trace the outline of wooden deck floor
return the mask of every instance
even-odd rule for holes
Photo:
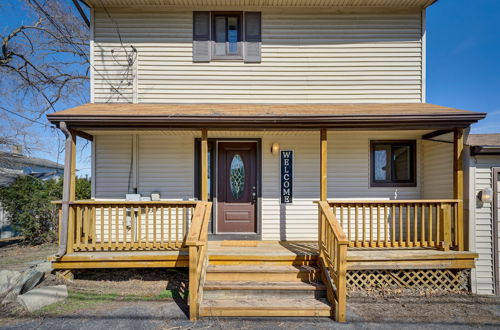
[[[441,251],[432,249],[410,248],[389,249],[385,248],[349,248],[347,258],[349,270],[386,269],[457,269],[474,268],[474,258],[478,258],[476,253],[453,251]],[[244,242],[210,241],[208,247],[210,264],[216,265],[233,264],[263,264],[284,265],[289,264],[300,265],[315,264],[318,254],[317,243],[308,241],[268,241]],[[179,251],[122,251],[100,252],[80,252],[67,255],[57,261],[53,259],[54,269],[105,268],[154,267],[188,267],[188,254],[186,248]]]

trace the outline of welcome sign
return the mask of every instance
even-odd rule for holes
[[[281,153],[281,203],[292,203],[293,199],[293,151],[289,150],[282,150]]]

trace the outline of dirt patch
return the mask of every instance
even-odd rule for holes
[[[428,292],[413,292],[409,291],[401,294],[392,293],[388,295],[384,294],[368,294],[359,292],[349,295],[348,305],[355,319],[359,318],[365,322],[391,322],[424,323],[463,324],[473,325],[486,324],[500,325],[500,297],[490,296],[480,296],[468,294],[435,294]]]
[[[38,261],[42,262],[47,261],[47,257],[56,253],[57,249],[57,244],[46,244],[35,246],[24,245],[20,243],[11,243],[11,244],[0,246],[0,269],[4,269],[22,271],[27,268],[28,264]]]
[[[165,290],[176,291],[185,291],[188,275],[187,269],[180,268],[176,269],[168,268],[170,269],[113,269],[81,270],[75,272],[75,279],[71,282],[67,283],[68,287],[78,290],[84,290],[90,292],[113,293],[125,293],[130,295],[149,296],[157,295]]]

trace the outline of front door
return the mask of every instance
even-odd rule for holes
[[[218,165],[217,174],[218,178],[217,191],[217,233],[256,233],[257,176],[257,142],[219,142],[218,147]]]

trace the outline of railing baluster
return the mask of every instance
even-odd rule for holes
[[[148,249],[150,245],[149,230],[149,209],[147,205],[145,208],[145,248]]]
[[[423,205],[422,203],[421,214],[421,242],[422,246],[426,246],[428,245],[426,241],[425,234],[425,208],[427,204],[425,202]]]
[[[100,211],[100,242],[99,249],[102,250],[103,250],[104,240],[104,206],[101,206]]]
[[[180,207],[176,206],[176,235],[175,246],[178,247],[179,245],[179,208]]]
[[[413,241],[414,246],[418,246],[418,226],[417,228],[418,222],[418,208],[417,204],[414,204],[414,238],[414,243]]]
[[[377,204],[377,246],[379,246],[380,248],[381,243],[380,239],[381,233],[381,224],[380,217],[381,219],[380,208],[380,204]]]
[[[441,244],[441,232],[440,234],[441,228],[441,204],[437,203],[436,206],[436,246],[440,246]]]
[[[157,208],[155,205],[153,208],[153,248],[157,248],[157,213]]]
[[[170,249],[172,246],[172,213],[171,206],[169,206],[168,209],[168,222],[169,226],[168,235],[168,245]]]
[[[347,236],[350,241],[351,239],[351,207],[349,203],[347,206],[347,233],[348,231]]]
[[[75,250],[80,250],[81,246],[82,232],[82,216],[81,211],[82,213],[82,208],[79,206],[77,206],[76,209],[76,233],[75,242],[74,246]]]
[[[127,207],[125,206],[123,206],[122,212],[123,216],[122,227],[123,225],[122,234],[122,250],[126,248],[126,249],[130,249],[130,246],[128,242],[127,235]]]
[[[164,224],[165,226],[164,219],[164,208],[165,207],[161,206],[161,215],[160,219],[161,227],[161,244],[160,244],[163,249],[164,247]]]
[[[358,204],[354,204],[355,210],[355,244],[356,242],[355,246],[359,246],[359,235],[358,237],[359,227],[358,221],[359,223],[358,215],[359,217],[359,209]]]
[[[110,205],[107,207],[108,211],[108,239],[107,243],[108,249],[109,251],[111,249],[112,239],[112,226],[113,222],[112,211],[112,206]]]
[[[114,249],[117,250],[119,246],[119,207],[117,204],[114,209],[115,209],[115,236],[114,245]]]
[[[367,247],[366,240],[366,221],[365,208],[365,204],[362,204],[362,213],[363,213],[362,217],[363,229],[362,227],[363,237],[363,246]]]
[[[391,241],[391,245],[393,248],[396,244],[396,227],[395,229],[396,222],[396,207],[394,203],[392,206],[392,232]]]
[[[411,224],[410,222],[411,218],[411,214],[410,216],[411,209],[410,204],[406,204],[406,246],[408,247],[410,246],[411,232],[410,234]]]
[[[429,242],[429,246],[434,246],[434,242],[433,237],[434,239],[433,228],[433,203],[429,204],[429,213],[428,222],[428,226],[429,238],[428,236]]]
[[[373,232],[374,228],[373,219],[373,205],[371,204],[369,204],[369,224],[370,238],[369,242],[370,246],[374,247],[373,240]]]
[[[398,204],[399,208],[399,246],[402,247],[403,245],[403,208],[402,204]]]
[[[385,246],[388,247],[389,245],[389,221],[388,214],[387,210],[388,210],[387,204],[384,204],[384,224]]]

